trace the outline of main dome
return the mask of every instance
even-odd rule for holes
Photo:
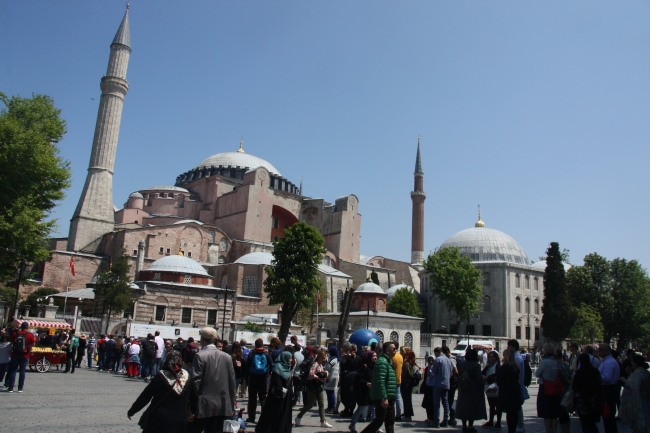
[[[239,167],[253,170],[259,167],[263,167],[275,175],[281,176],[280,172],[271,164],[265,160],[250,154],[245,153],[243,152],[224,152],[213,155],[203,160],[196,168],[207,167],[213,166],[217,167],[221,166],[226,167]]]
[[[444,241],[440,248],[451,247],[460,247],[460,255],[468,257],[473,261],[477,262],[484,261],[502,261],[529,265],[529,260],[523,249],[514,238],[500,231],[482,226],[478,226],[460,231]]]

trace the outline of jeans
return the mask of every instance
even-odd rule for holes
[[[76,365],[76,350],[71,351],[73,352],[67,352],[66,355],[66,363],[65,372],[70,372],[74,373]]]
[[[304,405],[300,412],[298,413],[297,418],[302,418],[306,412],[308,412],[314,405],[317,400],[319,411],[320,419],[321,423],[326,422],[325,411],[325,393],[321,388],[317,388],[309,387],[307,391],[307,400]]]
[[[396,399],[395,403],[396,417],[399,417],[398,418],[402,416],[402,411],[403,405],[401,393],[401,384],[397,384],[396,387]]]
[[[84,356],[84,350],[79,348],[77,349],[76,358],[76,367],[80,367]]]
[[[18,389],[23,389],[25,381],[26,368],[28,364],[29,358],[27,357],[12,357],[9,370],[7,383],[9,390],[13,390],[15,383],[15,377],[18,370],[19,370],[19,380]]]
[[[453,409],[453,404],[455,397],[457,389],[457,387],[455,386],[451,386],[448,393],[448,402],[451,402],[450,407],[450,422],[455,422],[455,409]],[[523,425],[523,420],[522,422],[522,427]]]
[[[384,424],[386,433],[394,433],[395,413],[395,400],[388,400],[388,408],[382,408],[382,401],[376,400],[371,401],[374,405],[376,412],[376,418],[362,430],[362,433],[375,433]]]
[[[502,412],[498,408],[498,397],[487,397],[489,409],[489,416],[488,421],[492,423],[496,414],[496,424],[501,426]]]
[[[219,416],[214,416],[212,417],[195,419],[193,422],[188,422],[185,432],[188,433],[199,433],[203,432],[208,433],[223,433],[223,425],[225,420],[231,417]]]
[[[523,406],[521,406],[518,412],[518,418],[517,429],[521,431],[525,430],[524,429],[524,421]]]
[[[258,395],[259,397],[260,404],[263,408],[266,399],[268,390],[267,385],[267,374],[249,374],[248,379],[249,386],[248,393],[248,420],[254,420],[256,415],[257,403]]]
[[[106,360],[106,352],[102,351],[99,351],[98,354],[98,369],[101,370],[105,370],[106,368],[106,364],[105,366]]]
[[[146,378],[150,376],[151,376],[152,367],[151,366],[152,362],[152,358],[142,357],[141,360],[141,377]]]
[[[352,417],[351,422],[350,422],[352,426],[355,426],[357,422],[360,417],[364,417],[364,418],[368,416],[368,407],[367,405],[365,406],[358,406]]]
[[[151,365],[151,369],[150,376],[152,377],[156,376],[160,368],[160,366],[161,358],[155,358],[152,363]]]
[[[94,356],[94,350],[93,348],[89,348],[87,351],[87,362],[88,368],[92,369],[92,365]]]
[[[448,394],[449,390],[438,387],[433,387],[433,405],[434,417],[433,421],[436,426],[440,423],[440,405],[442,401],[442,404],[444,413],[443,416],[443,423],[447,423],[449,419],[449,409]]]
[[[334,409],[336,402],[336,394],[335,390],[326,389],[327,403],[327,411],[332,410]]]

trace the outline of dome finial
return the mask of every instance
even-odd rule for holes
[[[245,153],[243,149],[243,136],[241,136],[240,140],[240,144],[239,144],[240,146],[238,151],[236,152],[241,153]]]
[[[475,224],[475,227],[485,227],[485,225],[484,223],[481,219],[481,214],[480,203],[478,206],[478,220]]]

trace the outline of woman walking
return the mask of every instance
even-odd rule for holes
[[[377,354],[372,351],[366,351],[363,356],[363,363],[358,370],[354,380],[353,389],[354,399],[358,407],[357,408],[352,417],[349,429],[351,433],[357,433],[356,427],[356,423],[363,418],[367,418],[369,416],[368,411],[368,407],[370,403],[370,390],[375,363],[377,359]]]
[[[483,381],[481,373],[481,367],[478,361],[478,355],[476,350],[472,349],[467,349],[465,356],[465,361],[458,366],[459,374],[458,396],[456,412],[456,417],[462,420],[463,427],[462,431],[465,433],[476,433],[476,429],[473,426],[475,420],[487,419],[484,392]]]
[[[507,420],[508,433],[515,433],[517,428],[518,420],[518,414],[522,405],[522,400],[521,391],[519,383],[519,369],[516,360],[514,349],[506,349],[503,354],[502,366],[497,370],[496,377],[496,381],[498,388],[498,393],[496,409],[499,412],[497,420],[501,419],[501,412],[505,412]],[[494,352],[490,352],[490,355],[497,354]]]
[[[433,425],[434,419],[435,419],[433,407],[433,387],[431,383],[433,379],[433,368],[434,356],[430,354],[427,359],[427,365],[424,372],[424,379],[422,382],[421,389],[423,396],[421,407],[425,408],[427,417],[427,423],[429,426]]]
[[[402,420],[408,422],[412,421],[414,414],[412,399],[413,393],[413,388],[419,385],[419,381],[418,374],[420,370],[419,366],[416,363],[416,357],[413,351],[403,346],[404,352],[404,363],[402,371],[401,394],[402,394],[403,408]]]
[[[331,414],[334,412],[336,401],[336,392],[338,387],[340,364],[340,355],[337,346],[330,346],[328,349],[328,361],[325,368],[328,373],[328,378],[324,385],[324,389],[327,396],[327,406],[326,413]]]
[[[123,361],[123,338],[119,335],[115,342],[113,349],[113,368],[112,373],[119,373],[122,367]]]
[[[234,371],[235,373],[236,389],[238,389],[242,381],[245,361],[243,353],[240,342],[235,341],[232,345],[231,350],[231,355]]]
[[[255,433],[286,433],[291,432],[292,426],[292,403],[293,394],[292,379],[293,367],[295,362],[293,355],[290,351],[283,351],[273,365],[268,394],[261,412],[261,415],[255,429]],[[235,344],[239,343],[233,343],[233,351]]]
[[[544,418],[546,433],[555,433],[557,428],[557,423],[559,418],[562,433],[569,433],[570,429],[570,419],[567,412],[561,403],[564,394],[569,385],[570,379],[569,365],[556,359],[555,348],[550,342],[543,345],[543,357],[535,373],[540,383],[537,400],[537,413],[539,418]]]
[[[87,345],[87,337],[83,332],[79,338],[79,344],[77,348],[76,361],[76,367],[80,367],[84,357],[85,352]]]
[[[586,353],[582,353],[577,358],[575,363],[576,371],[573,381],[572,386],[575,398],[575,411],[579,416],[583,433],[598,433],[598,428],[595,423],[600,422],[600,404],[603,398],[602,384],[600,372],[591,363],[590,356]]]
[[[629,425],[631,423],[634,433],[646,433],[650,432],[650,372],[648,372],[648,365],[641,355],[633,355],[631,364],[632,372],[627,379],[623,378],[624,386],[624,390],[621,407],[621,418]]]
[[[325,416],[325,393],[322,386],[326,382],[328,374],[323,367],[327,359],[327,351],[321,349],[318,353],[310,369],[307,382],[307,398],[304,405],[295,420],[295,425],[300,427],[302,418],[313,406],[317,401],[318,404],[321,426],[321,428],[332,428]]]
[[[493,427],[500,430],[501,426],[502,411],[498,409],[499,387],[495,386],[497,379],[497,375],[500,368],[499,355],[496,351],[491,351],[488,355],[486,365],[482,372],[484,386],[489,408],[489,415],[488,422],[482,425],[484,427]],[[496,414],[496,424],[492,423]]]

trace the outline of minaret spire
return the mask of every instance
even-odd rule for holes
[[[111,45],[107,71],[100,83],[101,94],[87,177],[78,205],[71,221],[67,250],[77,251],[85,247],[100,237],[114,229],[114,210],[112,192],[112,179],[124,100],[129,84],[126,79],[126,75],[131,49],[130,42],[129,5],[127,2],[127,9]]]
[[[411,264],[422,266],[424,259],[424,202],[426,198],[426,194],[423,189],[423,179],[424,173],[422,169],[420,146],[420,137],[418,134],[418,142],[414,178],[414,191],[410,192],[413,205],[412,212],[412,241]]]

